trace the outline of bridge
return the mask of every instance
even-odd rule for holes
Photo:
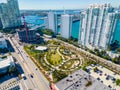
[[[44,27],[47,25],[45,24],[40,24],[42,25],[35,26],[29,30],[35,30],[39,28]],[[80,21],[80,19],[73,19],[73,22]],[[59,22],[58,27],[60,27],[61,23],[60,24]]]
[[[29,30],[36,30],[37,29],[45,26],[45,24],[41,24],[41,25],[34,26],[34,27]]]

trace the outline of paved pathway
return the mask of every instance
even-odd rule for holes
[[[56,68],[57,70],[66,71],[72,71],[76,68],[79,68],[76,66],[75,68],[71,68],[70,70],[59,69],[61,68],[58,68],[68,61],[70,60],[65,60],[64,56],[59,52],[59,46],[57,49],[58,54],[62,57],[63,61],[64,59],[63,63],[55,67],[55,66],[50,64],[47,60],[46,58],[46,54],[44,57],[44,61],[45,59],[46,64],[50,65],[53,69],[53,72]],[[79,66],[83,65],[82,64],[82,60],[79,54],[79,61],[80,59]]]

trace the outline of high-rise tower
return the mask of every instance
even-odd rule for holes
[[[7,28],[20,26],[21,25],[20,12],[19,11],[18,0],[7,0],[7,3],[1,3],[0,6],[0,16],[3,28]]]
[[[57,26],[58,22],[57,18],[57,14],[56,14],[53,12],[49,12],[48,15],[48,21],[47,26],[48,24],[47,28],[51,29],[54,33],[55,34],[57,34]]]
[[[61,16],[61,36],[67,39],[71,37],[72,25],[73,16],[71,15],[65,14]]]
[[[106,49],[109,44],[111,43],[114,33],[114,32],[116,28],[117,19],[118,13],[116,13],[115,14],[114,9],[110,4],[98,5],[94,5],[96,4],[92,5],[87,10],[82,13],[81,18],[81,25],[80,29],[79,42],[81,45],[86,46],[89,48],[93,48]]]

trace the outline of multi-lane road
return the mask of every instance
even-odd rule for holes
[[[13,56],[18,59],[18,61],[22,68],[27,79],[22,81],[24,82],[24,84],[26,89],[39,90],[50,90],[49,83],[44,76],[38,69],[37,67],[33,62],[28,55],[24,50],[24,47],[19,44],[17,40],[13,37],[10,38],[9,36],[8,39],[13,47],[15,51],[15,52],[12,53]]]

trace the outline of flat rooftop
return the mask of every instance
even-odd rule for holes
[[[111,89],[96,79],[91,76],[86,72],[81,69],[79,70],[74,73],[63,79],[57,83],[56,84],[57,88],[60,90],[109,90]],[[91,85],[87,85],[90,81],[91,83]]]
[[[39,46],[34,49],[42,51],[47,50],[47,47],[43,46]]]
[[[11,65],[14,65],[14,61],[12,57],[13,56],[8,56],[5,58],[0,58],[0,68],[4,68]]]

